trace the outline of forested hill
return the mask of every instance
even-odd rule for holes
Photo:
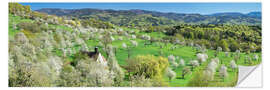
[[[230,13],[219,13],[208,15],[195,14],[173,13],[166,13],[153,11],[141,10],[137,9],[127,10],[116,10],[106,9],[108,10],[94,9],[89,8],[81,9],[67,9],[47,8],[43,8],[35,11],[56,15],[61,16],[69,16],[76,17],[81,19],[94,18],[99,19],[103,21],[108,21],[114,24],[122,26],[131,26],[133,25],[138,26],[153,25],[151,26],[164,25],[186,24],[233,24],[254,25],[260,25],[261,23],[261,12],[251,12],[247,14],[238,13],[234,12]]]

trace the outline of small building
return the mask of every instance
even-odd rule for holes
[[[102,64],[107,66],[107,61],[103,55],[102,57],[102,54],[98,51],[98,47],[95,47],[95,51],[93,52],[88,52],[84,51],[83,53],[87,53],[88,56],[94,60],[96,60],[96,62],[98,62]]]

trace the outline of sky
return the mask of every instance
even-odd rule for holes
[[[138,9],[154,11],[163,12],[185,13],[189,13],[204,14],[210,14],[228,12],[234,12],[247,13],[257,11],[261,11],[261,3],[254,3],[248,2],[250,3],[22,3],[20,4],[26,5],[30,5],[32,10],[35,10],[43,8],[53,8],[72,9],[90,8],[99,9],[104,9],[123,10]]]

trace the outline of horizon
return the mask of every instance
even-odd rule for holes
[[[177,13],[194,14],[198,14],[207,15],[219,13],[239,13],[246,14],[252,12],[261,12],[261,3],[21,3],[19,4],[26,5],[30,5],[31,9],[33,10],[37,10],[46,8],[63,9],[84,9],[88,8],[92,9],[111,10],[136,10],[136,9],[140,10],[153,11],[167,13]]]

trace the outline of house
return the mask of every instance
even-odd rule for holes
[[[95,51],[94,52],[82,51],[82,52],[87,54],[88,56],[94,60],[96,60],[96,62],[98,62],[102,64],[107,66],[107,61],[103,55],[102,57],[102,54],[98,51],[98,47],[95,47]]]

